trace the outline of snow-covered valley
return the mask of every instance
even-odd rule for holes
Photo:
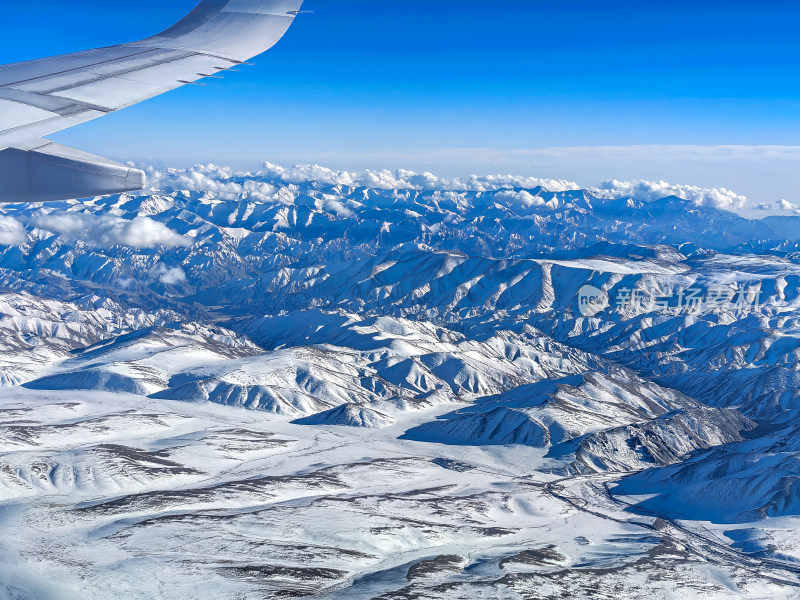
[[[154,188],[145,194],[41,205],[5,205],[0,213],[0,598],[321,598],[340,599],[633,597],[796,598],[800,593],[800,451],[796,421],[800,398],[800,232],[792,218],[750,221],[720,208],[722,191],[680,190],[665,199],[635,188],[576,190],[566,183],[493,177],[451,182],[408,172],[353,175],[314,168],[287,170],[267,164],[261,173],[239,174],[214,166],[150,173]],[[600,302],[587,312],[586,293]]]

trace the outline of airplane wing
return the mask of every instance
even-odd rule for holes
[[[53,143],[43,137],[99,117],[232,68],[269,49],[287,32],[304,0],[203,0],[190,14],[172,27],[153,37],[135,42],[48,58],[0,66],[0,202],[34,202],[77,198],[139,190],[144,187],[144,173],[121,164]]]

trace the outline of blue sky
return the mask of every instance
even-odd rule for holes
[[[677,183],[729,187],[765,202],[784,197],[800,201],[800,118],[800,41],[800,3],[779,1],[568,1],[510,0],[505,3],[467,0],[306,0],[304,7],[316,13],[299,17],[287,37],[249,69],[203,88],[184,89],[58,135],[59,141],[115,157],[180,165],[203,160],[248,167],[264,160],[283,163],[316,162],[339,168],[390,167],[427,168],[446,175],[500,171],[569,179],[588,184],[607,178],[669,179]],[[35,0],[3,8],[1,63],[138,39],[163,29],[192,8],[196,0],[118,0],[114,2]]]

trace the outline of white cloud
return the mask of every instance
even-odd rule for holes
[[[392,190],[397,189],[453,191],[479,191],[483,192],[517,188],[532,189],[540,186],[553,192],[581,189],[576,183],[564,180],[534,178],[525,176],[501,175],[471,175],[465,178],[441,178],[429,172],[418,172],[402,169],[396,171],[384,170],[367,170],[355,172],[337,171],[316,165],[298,165],[290,168],[286,168],[270,163],[264,163],[263,168],[257,175],[261,177],[279,180],[288,183],[298,184],[315,181],[328,185],[339,185]]]
[[[178,267],[169,267],[163,263],[158,263],[155,268],[154,272],[159,278],[160,282],[166,285],[174,285],[180,283],[185,282],[187,278],[186,274],[182,268]]]
[[[590,188],[591,192],[602,198],[624,198],[628,197],[638,200],[648,202],[671,196],[675,196],[692,202],[696,205],[728,210],[737,210],[745,207],[748,201],[746,197],[724,188],[706,188],[684,185],[676,185],[661,181],[656,182],[641,180],[627,181],[609,180],[602,183],[597,188]]]
[[[170,229],[165,225],[148,217],[138,217],[132,220],[128,220],[113,216],[81,213],[54,213],[35,217],[30,221],[33,226],[70,238],[79,239],[105,246],[121,245],[139,248],[153,248],[159,246],[190,246],[192,241]]]
[[[88,214],[66,213],[56,213],[36,217],[31,221],[32,225],[38,228],[60,234],[66,237],[75,238],[79,237],[86,231],[91,221],[97,221],[97,217]]]
[[[799,208],[785,199],[780,199],[777,203],[779,209],[785,211],[794,211]]]
[[[453,180],[461,182],[465,189],[475,191],[489,191],[513,188],[521,188],[530,190],[540,187],[552,192],[561,192],[582,189],[577,183],[561,179],[545,179],[525,176],[503,175],[471,175],[463,180]]]
[[[545,204],[535,191],[539,187],[551,192],[562,192],[582,189],[579,185],[568,180],[550,179],[513,175],[471,175],[460,178],[442,178],[431,173],[400,169],[396,171],[382,170],[347,171],[335,170],[316,165],[299,165],[288,168],[265,162],[262,170],[256,173],[237,173],[230,169],[211,164],[199,165],[185,170],[169,169],[165,171],[150,170],[152,187],[205,193],[220,200],[239,200],[248,198],[258,201],[291,205],[304,186],[314,183],[331,186],[361,187],[384,190],[411,190],[447,192],[503,192],[497,195],[497,200],[525,206],[541,206]],[[641,179],[629,180],[612,179],[586,189],[600,198],[631,198],[641,201],[654,201],[671,195],[688,200],[696,205],[728,210],[742,209],[748,205],[747,197],[725,188],[710,188]],[[353,216],[352,209],[339,201],[326,200],[322,206],[344,217]],[[551,208],[558,208],[558,203],[553,201],[546,204]],[[606,148],[612,154],[615,148]]]
[[[471,175],[464,178],[442,178],[428,172],[420,173],[401,169],[393,172],[388,170],[367,170],[359,172],[337,171],[314,165],[302,165],[286,168],[267,162],[257,176],[279,180],[287,183],[298,184],[314,181],[329,185],[360,186],[379,189],[395,189],[487,192],[509,190],[497,195],[497,199],[530,206],[540,206],[546,203],[529,191],[540,187],[552,192],[560,192],[582,189],[579,185],[568,180],[550,179],[510,175]],[[638,200],[651,201],[673,195],[691,201],[696,205],[731,210],[743,208],[747,203],[746,197],[724,188],[707,188],[641,180],[626,181],[610,180],[588,190],[603,198],[616,198],[631,197]],[[550,208],[557,208],[556,202]]]
[[[232,169],[212,164],[206,165],[197,165],[189,169],[183,170],[175,169],[159,170],[152,168],[148,168],[148,187],[151,192],[161,191],[166,188],[185,191],[206,193],[220,200],[237,200],[250,199],[263,202],[269,202],[274,201],[277,188],[268,183],[254,180],[249,173],[236,173]],[[234,178],[243,178],[244,182],[233,181]]]
[[[269,202],[277,200],[276,192],[276,188],[268,183],[251,180],[246,180],[242,186],[244,194],[248,199],[264,202]]]
[[[12,217],[0,216],[0,245],[7,246],[12,246],[22,243],[27,237],[26,231],[22,223]]]
[[[170,229],[165,225],[147,217],[138,217],[131,221],[120,220],[113,227],[106,237],[114,243],[143,248],[150,248],[162,245],[167,246],[191,246],[191,241],[187,238]]]
[[[334,185],[343,185],[347,186],[358,185],[352,174],[344,171],[336,171],[316,165],[300,165],[289,168],[284,167],[267,162],[265,162],[259,175],[265,177],[278,179],[288,183],[302,183],[310,181],[318,181],[325,184]]]
[[[525,206],[542,206],[546,203],[541,197],[535,196],[527,191],[523,190],[521,191],[502,191],[495,194],[495,199],[501,201],[506,201],[510,203]]]
[[[324,207],[328,210],[332,211],[338,214],[339,216],[349,218],[355,215],[354,211],[353,211],[337,199],[328,197],[324,203]]]
[[[689,182],[708,188],[725,187],[749,198],[753,203],[774,202],[775,198],[800,198],[800,182],[796,175],[800,146],[762,146],[636,145],[632,146],[588,146],[498,149],[482,147],[464,148],[427,148],[421,151],[370,153],[336,151],[327,153],[315,152],[314,157],[323,164],[353,165],[428,165],[431,171],[452,176],[470,172],[485,173],[488,164],[494,172],[515,173],[537,173],[579,182],[583,188],[614,176],[618,179],[681,182]],[[296,160],[295,155],[282,160]]]

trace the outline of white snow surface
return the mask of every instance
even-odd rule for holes
[[[0,599],[132,598],[241,600],[261,598],[398,599],[651,597],[656,598],[798,598],[800,567],[800,435],[800,231],[793,220],[749,221],[725,210],[743,200],[732,192],[644,182],[610,182],[590,191],[562,181],[498,176],[446,180],[410,171],[347,173],[316,167],[283,168],[268,164],[251,175],[212,165],[183,170],[150,170],[153,189],[144,194],[0,209]],[[750,303],[685,309],[675,300],[695,293],[710,298],[721,291],[740,292]],[[600,289],[611,301],[592,317],[582,316],[579,289]],[[619,298],[653,296],[654,302],[619,302]]]

